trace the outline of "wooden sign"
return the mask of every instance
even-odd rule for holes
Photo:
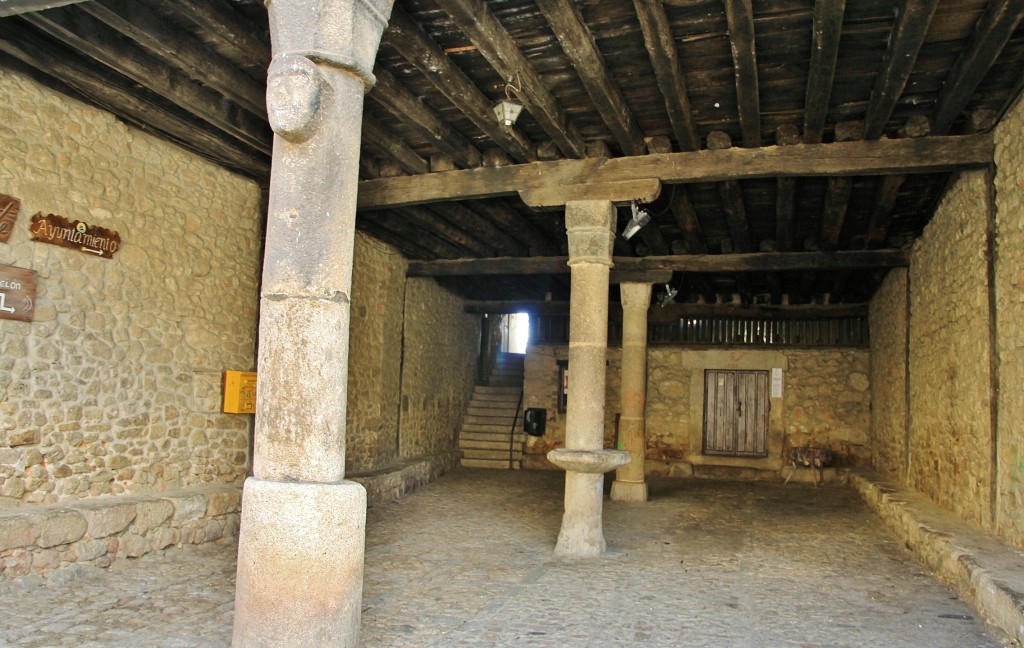
[[[14,224],[20,209],[20,200],[16,198],[2,194],[0,194],[0,242],[8,242],[12,233],[14,228]]]
[[[0,265],[0,319],[16,320],[30,322],[34,317],[34,309],[38,274],[34,271],[13,266]]]
[[[118,232],[91,225],[81,221],[70,222],[62,216],[52,214],[44,215],[40,212],[33,216],[30,227],[30,234],[34,240],[84,252],[103,258],[110,259],[120,246],[120,237]]]

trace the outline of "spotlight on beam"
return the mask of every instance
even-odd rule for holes
[[[622,235],[624,239],[629,240],[645,226],[650,222],[651,218],[649,213],[645,210],[639,207],[638,202],[634,201],[631,204],[632,218],[623,230]]]
[[[662,308],[668,305],[674,303],[674,298],[678,293],[678,289],[673,288],[670,284],[665,284],[665,293],[659,297],[659,303]]]

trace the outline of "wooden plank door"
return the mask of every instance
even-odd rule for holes
[[[768,371],[705,370],[704,454],[734,456],[767,456],[768,451],[767,442],[768,419],[770,405],[768,387]]]

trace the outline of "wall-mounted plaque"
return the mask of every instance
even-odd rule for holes
[[[37,272],[22,268],[0,264],[0,319],[9,319],[29,322],[33,320],[37,281]]]
[[[12,233],[14,228],[14,224],[20,209],[20,200],[16,198],[2,194],[0,194],[0,242],[8,242]]]
[[[110,259],[120,246],[120,233],[101,227],[93,226],[81,221],[70,222],[62,216],[52,214],[44,215],[40,212],[33,216],[30,225],[30,234],[34,240],[80,251],[100,257]]]

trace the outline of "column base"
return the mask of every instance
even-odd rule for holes
[[[638,502],[646,502],[648,499],[648,488],[646,482],[635,482],[615,480],[612,485],[610,496],[611,501]]]
[[[566,475],[565,510],[554,553],[559,556],[575,558],[587,558],[600,556],[607,549],[603,533],[602,506],[604,473],[587,473],[568,471]]]
[[[244,485],[238,553],[238,564],[232,645],[236,648],[306,648],[316,646],[356,647],[360,620],[365,536],[366,492],[360,484],[345,481],[333,484],[266,481],[249,477]]]

